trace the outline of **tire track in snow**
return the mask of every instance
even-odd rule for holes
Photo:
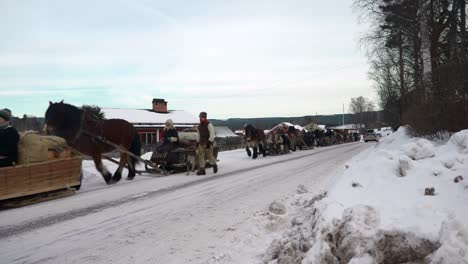
[[[0,227],[0,237],[5,238],[17,235],[44,227],[91,214],[110,208],[122,205],[143,199],[154,198],[172,192],[188,188],[197,185],[223,178],[235,176],[247,172],[258,170],[266,167],[278,165],[289,162],[308,158],[312,156],[319,155],[325,152],[336,151],[343,148],[346,149],[343,153],[351,152],[363,147],[362,144],[351,143],[323,149],[312,153],[294,157],[277,160],[271,162],[220,174],[194,181],[156,190],[135,195],[109,202],[94,205],[60,214],[52,215],[18,225],[13,225],[2,227]],[[99,189],[95,189],[89,192],[99,191]]]

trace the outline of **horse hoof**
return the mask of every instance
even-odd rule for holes
[[[118,182],[118,179],[117,181],[113,179],[109,180],[111,181],[106,182],[108,186],[109,185],[112,185]]]
[[[134,177],[127,177],[126,180],[130,181],[134,179]]]
[[[114,175],[111,180],[112,182],[116,182],[115,183],[120,181],[122,177],[120,173],[118,174],[114,174]]]
[[[121,179],[121,177],[115,178],[113,177],[111,181],[111,182],[116,183],[120,181]]]
[[[111,184],[112,179],[112,175],[110,174],[105,175],[103,176],[106,183],[107,184]]]

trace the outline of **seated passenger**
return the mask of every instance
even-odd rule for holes
[[[160,153],[170,152],[172,150],[177,148],[178,146],[179,140],[178,133],[173,124],[173,120],[169,119],[167,120],[166,121],[165,126],[163,134],[162,142],[158,147],[157,145],[156,151]]]
[[[18,155],[18,149],[19,135],[16,129],[10,124],[11,112],[10,110],[5,108],[0,110],[0,167],[5,167],[14,165],[17,161]]]

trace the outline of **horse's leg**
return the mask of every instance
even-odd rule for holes
[[[92,156],[95,164],[96,169],[100,172],[104,179],[107,184],[111,184],[112,175],[104,166],[101,159],[101,152],[99,149],[95,148],[94,148],[92,152]]]
[[[266,157],[266,152],[264,148],[263,143],[259,143],[259,149],[260,153],[264,156],[262,157]]]
[[[128,155],[126,153],[122,152],[120,154],[120,160],[119,165],[112,178],[112,183],[115,183],[121,180],[122,175],[122,171],[125,166],[125,165],[127,162]]]
[[[127,176],[127,180],[133,180],[136,174],[136,169],[135,167],[136,163],[135,159],[132,158],[127,156],[127,160],[128,168],[129,171]]]
[[[245,147],[248,156],[251,157],[252,154],[249,148],[249,143],[246,144],[246,149]]]
[[[258,157],[258,152],[257,145],[256,143],[253,147],[253,154],[252,158],[255,159]]]
[[[259,130],[257,140],[258,145],[260,153],[264,156],[262,157],[266,157],[265,144],[266,146],[266,137],[263,130]]]
[[[196,156],[195,154],[190,156],[191,170],[193,172],[195,171],[196,163]]]
[[[139,161],[135,158],[127,155],[127,160],[128,168],[129,172],[128,173],[127,180],[133,180],[136,174],[136,166],[138,162]],[[141,142],[140,144],[139,138],[137,134],[134,134],[129,150],[130,150],[130,152],[137,156],[141,156]]]

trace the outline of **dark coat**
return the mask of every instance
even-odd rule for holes
[[[176,137],[177,139],[177,141],[171,143],[178,143],[179,139],[177,130],[173,129],[167,129],[169,130],[164,130],[162,141],[165,142],[171,142],[170,139],[170,137]]]
[[[161,153],[168,152],[178,147],[179,139],[177,130],[173,129],[166,129],[168,130],[164,130],[163,135],[162,142],[156,147],[156,151]],[[172,143],[170,139],[172,137],[176,137],[177,139],[177,141],[173,142]]]
[[[18,149],[19,135],[16,129],[10,125],[5,128],[0,128],[0,155],[7,158],[0,158],[0,167],[11,166],[13,162],[17,163],[18,155]]]

